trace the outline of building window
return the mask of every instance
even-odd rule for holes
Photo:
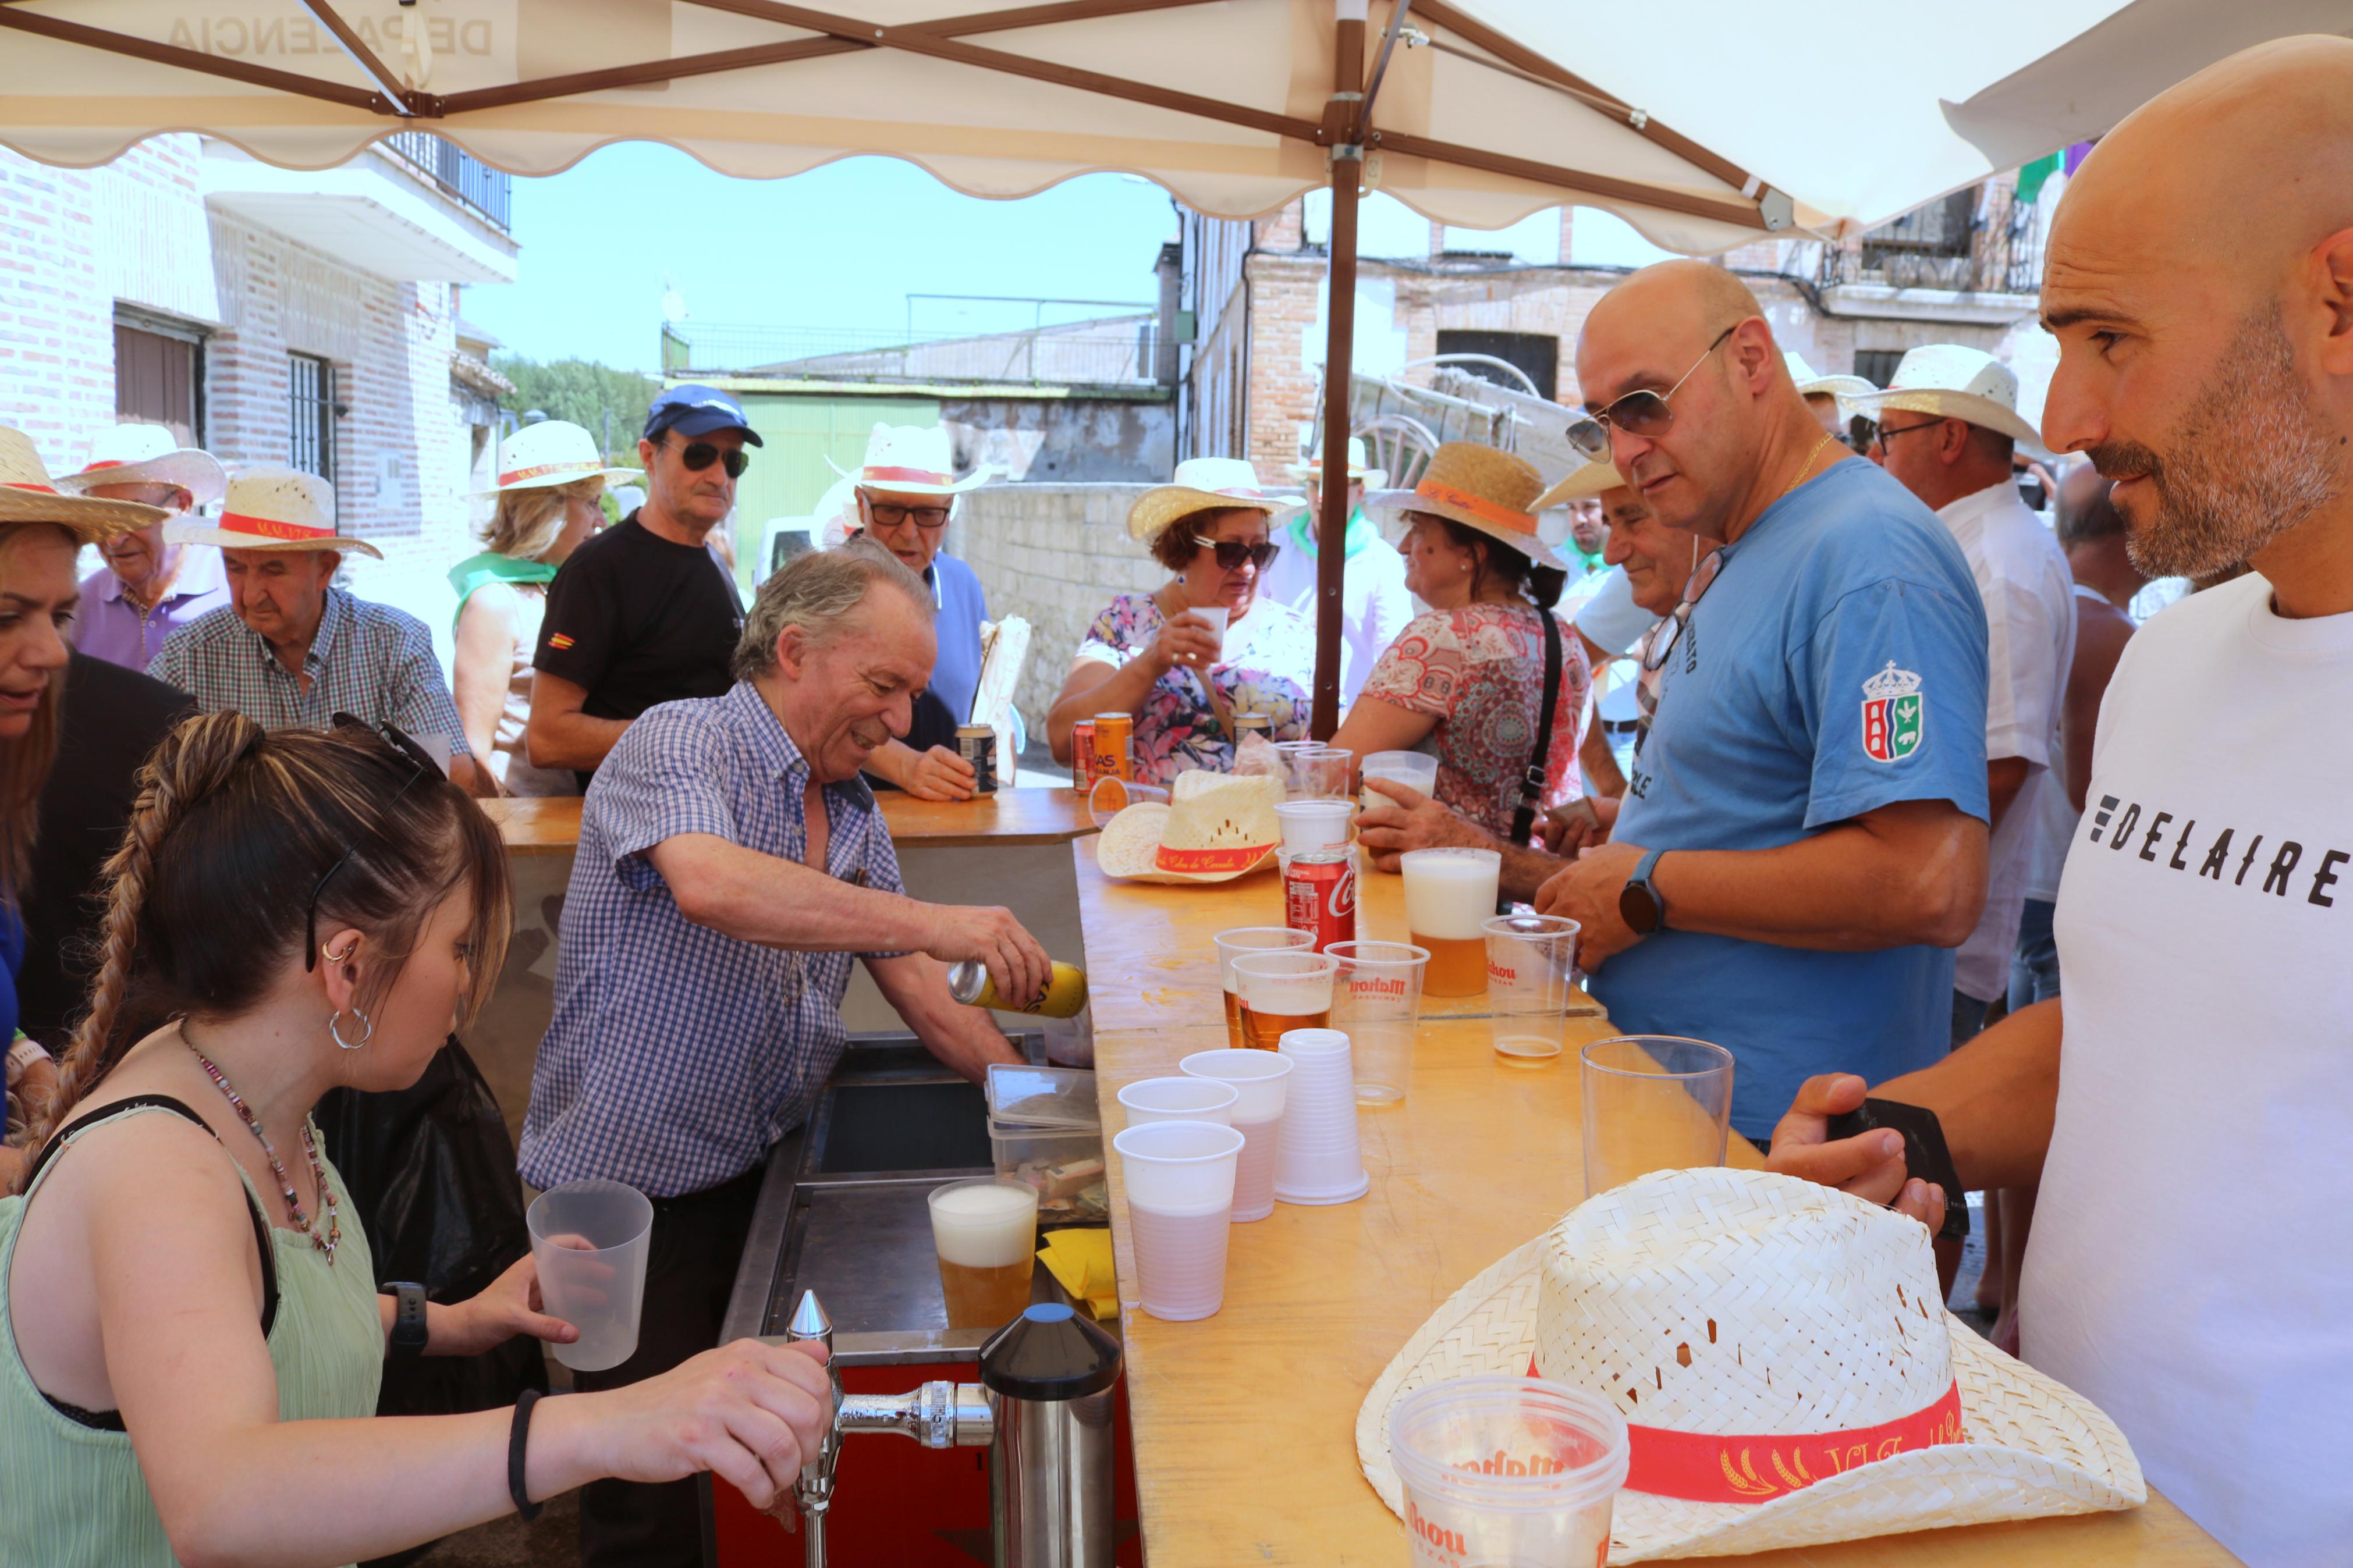
[[[182,446],[203,446],[202,341],[174,336],[118,322],[115,328],[116,412],[119,421],[165,426]]]
[[[325,359],[301,354],[289,354],[290,467],[314,474],[332,484],[335,479],[335,392],[333,366]]]
[[[1559,350],[1556,335],[1494,331],[1440,330],[1436,334],[1439,354],[1478,354],[1502,360],[1524,373],[1545,399],[1554,398]],[[1518,381],[1493,365],[1472,363],[1461,367],[1483,379],[1518,390]]]
[[[1905,351],[1898,349],[1856,350],[1853,356],[1853,374],[1863,377],[1883,388],[1890,384]]]

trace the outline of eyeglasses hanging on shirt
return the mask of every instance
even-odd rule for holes
[[[715,444],[695,440],[678,448],[681,460],[688,469],[698,472],[709,468],[715,462],[721,462],[729,479],[739,479],[749,466],[750,454],[742,448],[723,452]]]

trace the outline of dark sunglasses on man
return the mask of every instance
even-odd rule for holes
[[[870,499],[866,504],[873,526],[880,528],[895,528],[911,521],[928,533],[944,529],[950,520],[951,507],[944,505],[917,506],[873,501]]]
[[[1236,541],[1218,541],[1194,535],[1196,544],[1212,551],[1219,568],[1229,571],[1238,570],[1247,562],[1263,573],[1280,554],[1281,546],[1271,540],[1262,540],[1253,543]]]
[[[706,441],[690,441],[678,449],[681,460],[689,470],[699,472],[711,467],[714,461],[722,463],[729,479],[739,479],[747,468],[750,458],[749,452],[740,448],[723,452],[716,445]]]
[[[382,740],[410,771],[393,800],[396,805],[420,778],[443,778],[440,763],[418,742],[388,721],[374,726],[347,711],[332,714],[330,728],[338,731],[353,729]],[[306,910],[305,972],[314,971],[319,954],[316,927],[320,898],[326,887],[349,861],[354,849],[347,848],[315,884]]]
[[[1602,408],[1573,422],[1567,431],[1567,440],[1588,459],[1601,460],[1611,458],[1610,430],[1616,428],[1636,437],[1648,438],[1663,434],[1674,421],[1669,400],[1712,353],[1739,327],[1737,321],[1719,334],[1677,381],[1663,393],[1644,389],[1629,392]]]

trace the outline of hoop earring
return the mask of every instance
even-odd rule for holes
[[[332,952],[326,944],[321,944],[321,955],[331,964],[340,965],[348,962],[355,951],[358,938],[354,937],[353,941],[347,944],[345,950],[340,954]]]
[[[353,1051],[364,1047],[372,1040],[374,1026],[364,1011],[355,1007],[351,1010],[364,1026],[364,1033],[357,1041],[345,1040],[340,1031],[340,1022],[343,1013],[340,1009],[331,1014],[328,1022],[329,1033],[334,1044],[343,1051]]]

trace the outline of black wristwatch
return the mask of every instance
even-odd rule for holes
[[[1665,850],[1652,847],[1641,856],[1620,894],[1619,906],[1621,918],[1631,931],[1641,935],[1652,934],[1665,927],[1666,913],[1663,900],[1651,880],[1653,868]]]
[[[427,1344],[429,1336],[427,1319],[427,1290],[422,1284],[412,1282],[389,1282],[385,1288],[395,1298],[396,1312],[388,1341],[389,1354],[395,1359],[413,1359],[421,1355]]]

